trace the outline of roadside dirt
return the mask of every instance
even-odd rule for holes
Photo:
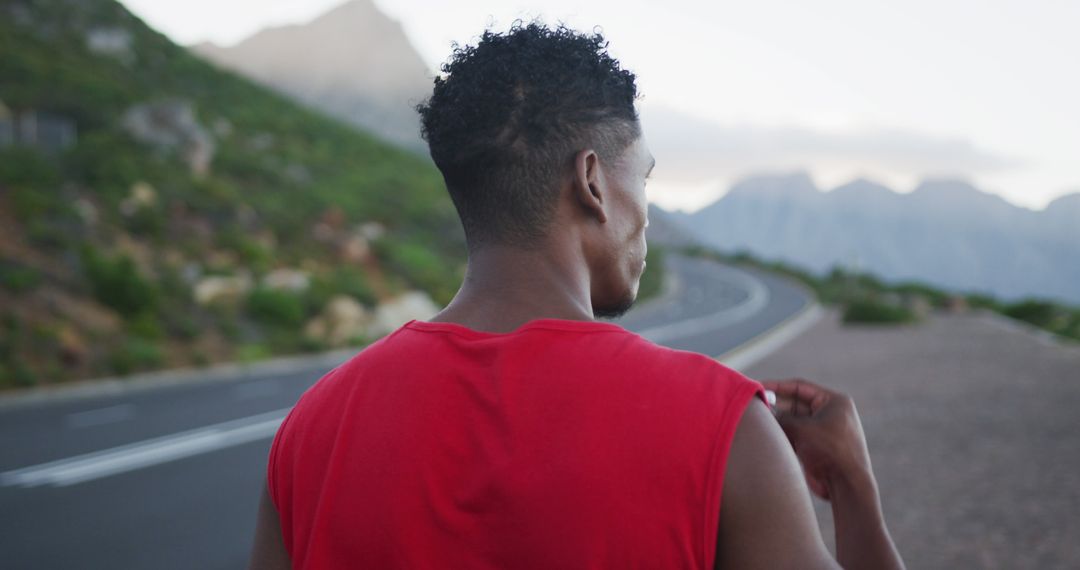
[[[864,426],[888,524],[908,568],[1080,568],[1080,345],[1051,342],[991,315],[935,315],[919,325],[896,327],[843,326],[832,312],[817,325],[745,372],[753,378],[764,379],[800,376],[849,393],[854,397]],[[834,550],[831,512],[828,503],[814,499],[825,540]]]

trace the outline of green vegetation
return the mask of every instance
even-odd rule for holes
[[[1056,334],[1062,337],[1080,341],[1080,307],[1072,307],[1046,300],[1030,299],[1012,303],[1004,302],[984,293],[953,293],[922,283],[915,282],[887,283],[870,274],[850,272],[837,267],[824,275],[818,275],[784,262],[765,262],[746,252],[727,254],[708,247],[690,246],[678,250],[686,255],[709,258],[728,263],[746,265],[767,270],[787,276],[811,289],[821,302],[841,307],[843,321],[847,323],[898,324],[918,321],[923,311],[960,309],[966,306],[971,309],[994,311]]]
[[[0,262],[0,286],[15,294],[21,294],[32,290],[39,285],[42,279],[40,273],[32,268]]]
[[[445,305],[452,299],[460,283],[460,278],[455,278],[454,268],[448,265],[447,259],[439,256],[418,240],[400,239],[381,239],[374,242],[374,249],[380,257],[388,261],[389,268],[409,281],[432,293],[433,300],[437,303]]]
[[[85,247],[82,252],[82,258],[86,275],[88,279],[93,293],[99,302],[115,310],[123,316],[132,317],[148,312],[152,312],[156,307],[160,296],[157,288],[151,282],[139,275],[134,261],[124,254],[111,259],[98,253],[93,248]]]
[[[27,387],[39,384],[42,380],[55,377],[58,373],[55,364],[37,368],[32,365],[40,357],[55,350],[57,332],[54,327],[40,324],[29,324],[13,315],[5,315],[0,323],[0,387]]]
[[[0,387],[21,387],[32,386],[37,383],[37,377],[27,364],[22,354],[23,345],[22,324],[18,318],[7,314],[0,325]]]
[[[17,235],[20,251],[0,258],[0,316],[13,325],[0,329],[0,387],[16,387],[105,374],[125,374],[167,366],[190,366],[324,348],[303,335],[304,324],[320,312],[331,297],[343,293],[370,307],[406,289],[421,289],[439,303],[449,300],[460,281],[466,254],[460,223],[439,174],[428,159],[394,147],[206,63],[149,28],[114,0],[12,0],[0,8],[0,100],[10,113],[38,112],[70,123],[78,134],[70,148],[11,146],[0,149],[0,222]],[[140,140],[129,125],[133,113],[150,105],[181,117],[163,127],[174,144],[156,144]],[[250,287],[200,304],[196,288],[208,276],[250,277]],[[262,279],[277,268],[308,274],[311,287],[294,293],[265,286]],[[128,47],[116,53],[94,53],[87,36],[102,30],[131,38]],[[343,255],[342,248],[365,224],[379,227],[368,253]],[[201,168],[193,159],[200,151],[210,158]]]
[[[637,301],[640,302],[657,296],[662,292],[663,280],[664,255],[665,253],[663,248],[658,246],[650,246],[646,254],[646,266],[640,280]]]
[[[269,347],[263,344],[246,344],[239,347],[236,353],[236,360],[243,363],[249,363],[263,360],[273,355]]]
[[[114,373],[120,375],[125,375],[135,372],[148,370],[159,367],[164,359],[161,347],[151,341],[135,338],[127,340],[112,351],[109,356],[109,363]]]
[[[312,283],[305,296],[305,314],[315,314],[325,306],[334,295],[339,294],[347,295],[366,305],[374,305],[377,299],[364,272],[357,268],[345,265],[334,268],[330,271],[313,279]]]
[[[1066,317],[1054,303],[1038,300],[1027,300],[1004,306],[1002,312],[1015,319],[1024,321],[1039,327],[1049,329],[1061,325],[1059,321]]]
[[[841,320],[846,323],[873,323],[877,324],[894,323],[906,323],[916,320],[915,314],[908,308],[878,300],[867,298],[852,301],[845,306]]]
[[[270,326],[288,329],[300,327],[305,319],[305,309],[303,301],[300,297],[292,293],[262,288],[256,288],[249,296],[247,300],[247,312],[255,319]]]
[[[1037,327],[1065,337],[1080,339],[1080,308],[1072,308],[1043,300],[1029,299],[1011,304],[999,305],[1000,312],[1015,319],[1026,322]]]

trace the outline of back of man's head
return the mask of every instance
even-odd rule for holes
[[[634,104],[637,94],[634,75],[606,53],[607,43],[601,33],[583,34],[560,25],[552,29],[536,22],[525,24],[517,22],[504,34],[485,31],[476,46],[454,46],[450,60],[442,66],[443,76],[436,78],[432,97],[416,107],[421,116],[422,134],[429,145],[432,158],[441,171],[463,224],[470,250],[489,242],[528,248],[538,246],[550,228],[561,181],[572,175],[574,156],[579,149],[594,148],[601,160],[614,160],[641,132]]]

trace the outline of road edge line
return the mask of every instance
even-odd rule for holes
[[[0,413],[38,404],[83,400],[98,397],[128,394],[176,385],[192,386],[222,382],[239,381],[270,375],[283,375],[338,366],[366,347],[359,346],[310,355],[284,356],[251,363],[228,362],[201,368],[180,368],[129,375],[74,381],[70,384],[42,387],[11,393],[0,393]]]
[[[714,358],[729,368],[741,371],[752,366],[777,350],[807,330],[819,321],[825,314],[825,310],[818,301],[812,300],[796,313],[770,329],[754,337],[737,347]]]

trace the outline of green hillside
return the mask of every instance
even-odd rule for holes
[[[201,61],[150,28],[116,2],[105,0],[2,0],[0,10],[0,126],[0,197],[0,387],[50,383],[71,379],[320,349],[330,345],[307,327],[342,292],[369,309],[410,289],[425,292],[436,303],[447,303],[459,285],[465,262],[464,236],[439,174],[429,161],[344,126]]]
[[[112,0],[0,0],[0,389],[172,367],[185,367],[362,344],[388,332],[387,324],[414,310],[440,306],[451,300],[463,275],[466,255],[462,230],[440,175],[430,161],[359,132],[202,61],[153,30]],[[652,247],[639,299],[659,293],[660,250]]]

